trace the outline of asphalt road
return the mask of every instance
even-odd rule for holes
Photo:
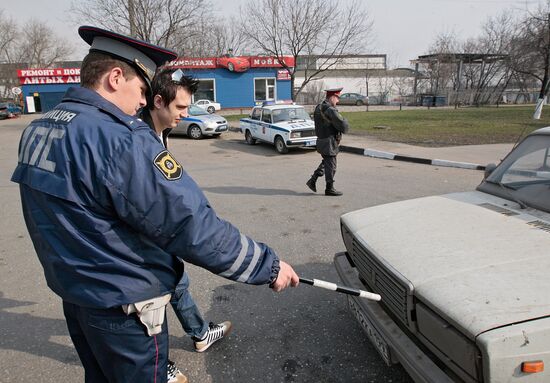
[[[172,139],[171,148],[176,158],[203,189],[219,216],[230,221],[257,241],[268,243],[304,277],[339,281],[331,261],[335,253],[344,249],[339,230],[339,215],[361,208],[404,199],[471,189],[479,183],[483,174],[478,171],[420,165],[372,158],[344,153],[339,154],[336,187],[345,193],[341,198],[310,193],[304,183],[321,159],[314,150],[296,150],[286,155],[279,155],[268,145],[247,146],[241,134],[230,132],[220,138],[195,141],[182,137]],[[304,285],[277,294],[264,286],[250,286],[232,282],[190,265],[191,293],[208,321],[231,320],[234,324],[234,333],[202,354],[194,353],[190,338],[185,336],[170,308],[168,314],[172,358],[193,383],[258,382],[346,382],[411,382],[401,366],[387,367],[383,362],[347,309],[345,296]],[[66,330],[59,299],[46,286],[42,270],[31,244],[22,217],[17,186],[8,180],[17,161],[17,147],[20,133],[32,117],[26,116],[18,119],[0,121],[0,382],[24,382],[33,381],[61,383],[83,381],[83,371]]]

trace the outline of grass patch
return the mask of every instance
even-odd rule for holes
[[[239,114],[235,115],[226,115],[222,116],[229,122],[233,122],[237,124],[233,124],[234,126],[238,126],[238,123],[241,118],[245,118],[248,117],[248,114]]]
[[[509,107],[494,107],[447,109],[387,111],[354,112],[342,113],[350,123],[352,134],[359,134],[373,136],[382,140],[407,143],[416,145],[431,146],[443,146],[477,144],[508,143],[514,143],[520,134],[524,135],[536,129],[550,125],[550,116],[549,111],[545,109],[540,120],[532,120],[534,106],[511,106]],[[376,128],[381,126],[387,129]]]
[[[508,143],[514,143],[521,134],[525,135],[532,131],[545,126],[550,126],[550,111],[548,107],[544,109],[540,120],[533,120],[534,105],[526,106],[511,106],[450,109],[418,109],[383,111],[355,112],[342,112],[343,116],[350,122],[350,134],[371,136],[387,141],[399,142],[423,146],[445,146],[479,144]],[[249,115],[228,115],[224,116],[234,127],[238,127],[240,119]],[[376,128],[381,126],[387,129]]]

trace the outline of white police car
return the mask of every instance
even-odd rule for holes
[[[240,120],[240,131],[244,133],[246,142],[251,145],[255,144],[258,141],[274,144],[278,153],[282,154],[287,153],[290,147],[312,147],[316,146],[316,136],[313,121],[305,110],[303,106],[296,105],[291,102],[265,102],[260,106],[254,107],[249,117]]]

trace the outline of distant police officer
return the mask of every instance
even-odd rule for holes
[[[325,191],[325,195],[330,196],[339,196],[343,193],[334,188],[334,176],[336,172],[337,164],[337,155],[339,151],[339,145],[342,134],[347,133],[349,129],[348,121],[343,118],[336,108],[342,88],[326,89],[326,99],[321,103],[317,105],[314,114],[315,131],[317,136],[317,151],[322,155],[322,161],[306,184],[312,191],[316,192],[316,182],[318,177],[325,176],[326,186]]]
[[[183,272],[181,258],[230,279],[251,284],[270,284],[275,292],[298,284],[298,277],[291,267],[279,259],[272,249],[241,234],[234,226],[218,217],[199,188],[162,144],[159,138],[147,124],[134,116],[146,103],[145,96],[157,66],[177,56],[173,52],[144,42],[94,27],[79,27],[79,35],[92,46],[81,67],[81,88],[69,88],[60,104],[27,127],[20,141],[18,163],[11,180],[20,184],[20,193],[25,221],[49,287],[62,298],[64,312],[70,335],[84,367],[86,382],[165,382],[167,378],[168,332],[164,319],[165,307]],[[190,103],[192,90],[186,88],[185,105]]]

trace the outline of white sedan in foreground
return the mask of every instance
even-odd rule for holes
[[[416,382],[482,382],[486,383],[519,382],[523,383],[550,382],[550,338],[550,127],[531,132],[498,166],[488,164],[484,179],[475,191],[428,197],[375,206],[345,214],[341,217],[341,231],[347,252],[335,254],[335,266],[344,284],[374,292],[382,296],[380,303],[349,296],[350,309],[387,365],[400,362]]]

